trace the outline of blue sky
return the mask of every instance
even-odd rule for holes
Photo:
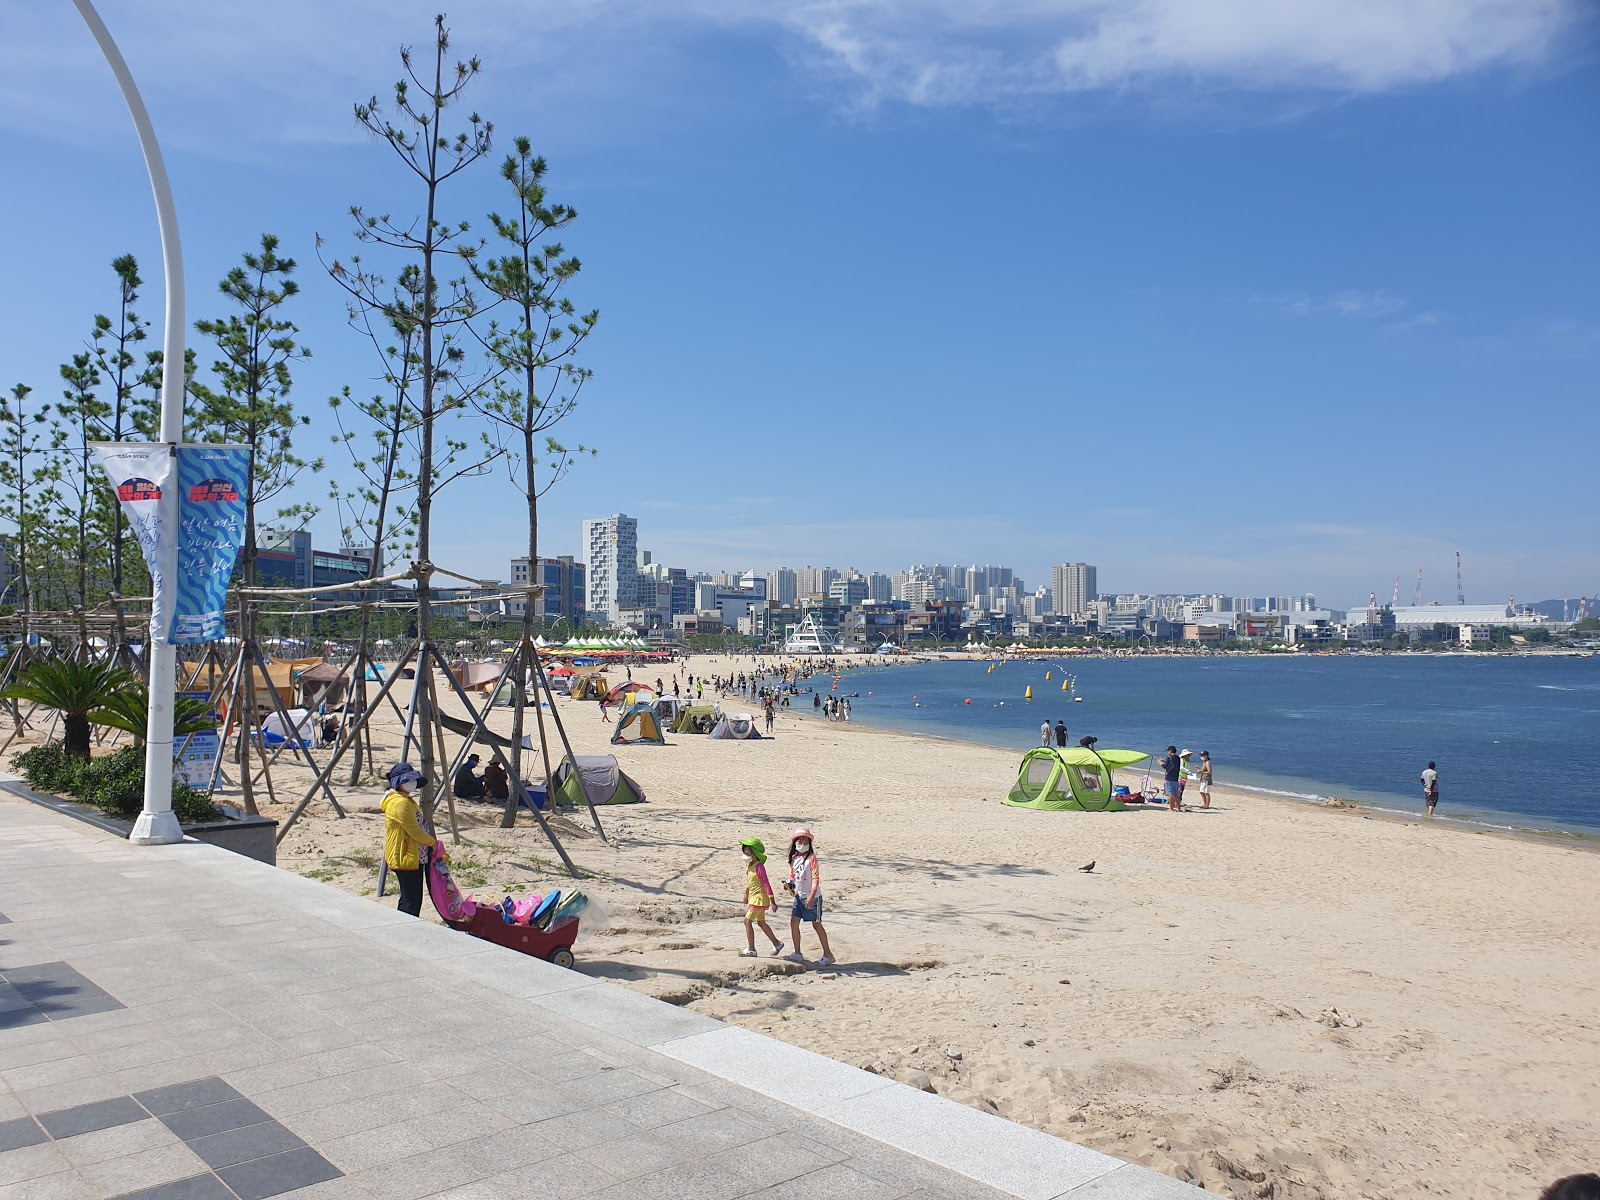
[[[551,191],[582,214],[564,241],[586,264],[573,295],[602,314],[585,359],[596,375],[563,435],[600,449],[546,499],[542,546],[574,552],[582,517],[628,511],[658,559],[699,570],[817,563],[892,571],[916,561],[1000,561],[1040,584],[1055,561],[1096,561],[1103,590],[1313,591],[1337,604],[1410,589],[1420,564],[1428,599],[1454,600],[1454,551],[1463,551],[1469,601],[1600,593],[1600,527],[1593,468],[1600,432],[1600,37],[1579,0],[1060,0],[822,0],[498,5],[476,0],[449,10],[456,51],[484,60],[472,104],[495,123],[501,151],[523,133],[552,161]],[[418,204],[387,152],[358,134],[350,104],[392,87],[400,44],[427,45],[433,7],[404,0],[221,5],[191,0],[102,0],[100,7],[149,100],[179,196],[193,318],[221,313],[214,282],[267,230],[301,263],[295,317],[313,354],[294,386],[320,453],[327,395],[368,386],[371,367],[311,249],[316,233],[347,255],[349,205],[409,214]],[[87,32],[64,1],[0,10],[0,211],[9,234],[0,304],[0,379],[55,393],[57,368],[112,302],[110,259],[131,250],[145,269],[144,313],[159,322],[162,301],[153,209],[130,121]],[[441,565],[498,575],[523,537],[510,487],[485,478],[447,492],[435,537]],[[492,163],[446,194],[447,213],[476,221],[504,202]]]

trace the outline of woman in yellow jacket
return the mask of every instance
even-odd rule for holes
[[[398,912],[420,917],[423,889],[420,846],[437,846],[437,839],[422,826],[418,807],[410,792],[424,781],[422,775],[408,763],[400,763],[390,769],[388,776],[391,789],[380,804],[385,817],[385,858],[390,871],[395,875],[400,891]]]

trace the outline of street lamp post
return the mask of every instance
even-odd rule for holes
[[[179,517],[178,473],[175,460],[159,500],[159,524],[166,534],[158,540],[157,561],[150,564],[153,589],[152,618],[147,643],[149,694],[146,745],[144,807],[129,838],[134,844],[170,844],[182,841],[182,833],[171,806],[176,648],[168,637],[177,584],[177,544]],[[115,75],[136,128],[156,204],[163,259],[165,291],[165,328],[159,441],[165,444],[174,461],[183,430],[185,303],[182,255],[174,200],[160,147],[145,104],[123,57],[90,0],[73,0]]]

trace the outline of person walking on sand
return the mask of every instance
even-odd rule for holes
[[[764,707],[765,721],[765,731],[768,736],[772,734],[775,716],[775,712],[772,700],[768,698],[765,703]]]
[[[746,864],[745,912],[744,921],[748,949],[740,952],[741,957],[757,957],[754,934],[757,925],[772,943],[774,956],[781,954],[784,948],[783,943],[775,936],[768,922],[768,915],[776,901],[765,868],[767,856],[763,842],[756,837],[742,839],[739,844]]]
[[[820,865],[814,851],[814,839],[810,827],[800,826],[792,834],[788,853],[789,875],[784,887],[794,896],[790,922],[792,951],[786,958],[793,962],[804,962],[801,952],[801,921],[811,923],[822,952],[818,960],[818,966],[829,966],[835,963],[822,920],[823,907],[820,876]]]
[[[1045,747],[1050,747],[1053,743],[1053,727],[1047,718],[1041,725],[1041,745]]]
[[[1208,750],[1202,750],[1200,765],[1198,771],[1198,778],[1203,809],[1210,809],[1213,768],[1211,758]]]
[[[1055,744],[1057,748],[1066,748],[1068,737],[1068,730],[1063,721],[1058,719],[1053,730],[1054,734]]]
[[[1159,763],[1164,772],[1164,791],[1169,811],[1177,812],[1181,810],[1181,779],[1182,763],[1175,745],[1169,745],[1165,756]]]
[[[609,697],[603,695],[600,699],[599,705],[601,718],[606,723],[612,723],[609,714]]]
[[[1426,817],[1431,818],[1435,815],[1435,808],[1438,802],[1438,775],[1435,762],[1429,761],[1425,770],[1421,773],[1420,780],[1423,786],[1426,806]]]
[[[400,891],[398,911],[414,917],[420,917],[423,888],[420,848],[437,846],[437,839],[422,826],[418,807],[411,792],[424,782],[422,775],[409,763],[401,762],[391,767],[387,775],[390,789],[379,806],[385,817],[385,860],[390,872],[394,874]]]

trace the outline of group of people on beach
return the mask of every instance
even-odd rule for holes
[[[821,950],[818,966],[835,964],[822,918],[823,906],[820,864],[817,857],[812,829],[801,825],[791,833],[788,850],[788,874],[782,885],[792,898],[790,913],[790,953],[784,954],[785,944],[772,930],[768,920],[769,914],[776,908],[777,898],[766,870],[767,850],[761,838],[747,837],[738,842],[747,869],[743,900],[747,948],[740,952],[741,957],[757,958],[755,932],[758,927],[771,943],[773,956],[783,956],[786,961],[800,963],[804,961],[801,951],[802,923],[811,924]]]

